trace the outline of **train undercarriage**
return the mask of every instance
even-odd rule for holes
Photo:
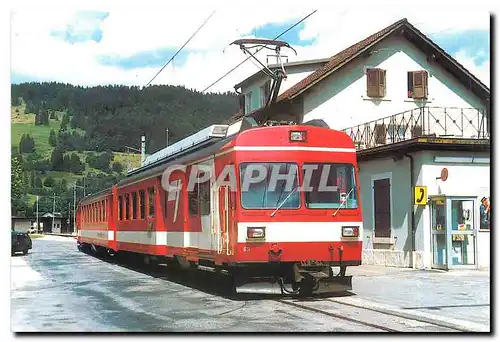
[[[147,266],[156,265],[167,265],[169,269],[177,269],[184,272],[211,273],[222,277],[231,284],[233,294],[270,294],[288,296],[308,296],[340,293],[352,290],[352,276],[346,276],[347,265],[338,262],[334,263],[317,261],[253,263],[235,263],[219,265],[215,265],[212,261],[202,260],[198,263],[186,260],[182,257],[171,258],[128,252],[116,252],[110,249],[90,244],[78,244],[78,250],[91,254],[114,257],[118,254],[127,254],[130,258]]]

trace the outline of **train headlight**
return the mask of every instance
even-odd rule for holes
[[[342,229],[342,236],[345,237],[358,237],[359,235],[359,227],[355,227],[351,226],[352,227],[343,226]]]
[[[293,142],[304,142],[306,141],[307,133],[306,131],[290,131],[290,141]]]
[[[247,227],[247,238],[250,239],[261,239],[265,238],[265,227]]]

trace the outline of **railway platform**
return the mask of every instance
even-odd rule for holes
[[[402,268],[368,265],[348,268],[348,275],[353,275],[353,296],[349,296],[339,299],[360,306],[372,306],[381,310],[395,310],[404,314],[420,316],[435,320],[454,321],[459,325],[486,328],[490,323],[490,274],[489,270],[480,269],[476,270],[454,270],[450,271],[432,270],[417,270],[409,268]]]

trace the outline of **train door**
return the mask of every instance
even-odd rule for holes
[[[156,243],[156,223],[155,214],[156,216],[155,209],[155,194],[156,190],[154,186],[149,186],[146,190],[146,206],[147,210],[146,219],[146,229],[147,233],[148,241]]]
[[[173,172],[170,177],[169,182],[169,188],[167,191],[166,216],[167,238],[167,245],[170,247],[184,247],[184,204],[182,187],[184,187],[184,182],[185,178],[183,173],[179,172]]]
[[[191,191],[188,190],[190,218],[190,225],[189,229],[191,237],[190,242],[198,248],[200,255],[213,255],[209,251],[213,249],[212,238],[213,240],[213,208],[212,189],[215,182],[215,177],[211,177],[215,171],[215,166],[213,158],[195,166],[196,178],[196,184],[193,184]],[[188,172],[191,183],[191,172]],[[193,215],[194,211],[197,214]],[[197,205],[196,207],[193,203]]]
[[[186,228],[185,247],[190,247],[199,248],[199,234],[202,230],[202,193],[202,186],[196,178],[200,178],[200,173],[191,165],[186,172],[190,177],[187,184],[188,210],[187,223]],[[191,179],[192,172],[198,172],[195,176],[195,179]],[[192,185],[188,182],[194,183]]]
[[[236,234],[234,227],[235,194],[231,190],[229,186],[225,185],[218,188],[218,192],[219,214],[220,216],[218,228],[216,233],[217,245],[217,254],[222,255],[233,255],[233,242],[235,237],[232,235]]]

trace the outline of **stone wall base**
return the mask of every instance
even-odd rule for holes
[[[424,262],[424,253],[418,251],[414,252],[408,251],[398,251],[382,249],[363,249],[362,264],[369,265],[377,265],[395,267],[412,267],[416,269],[425,269]],[[413,265],[411,265],[411,255],[413,252]]]

